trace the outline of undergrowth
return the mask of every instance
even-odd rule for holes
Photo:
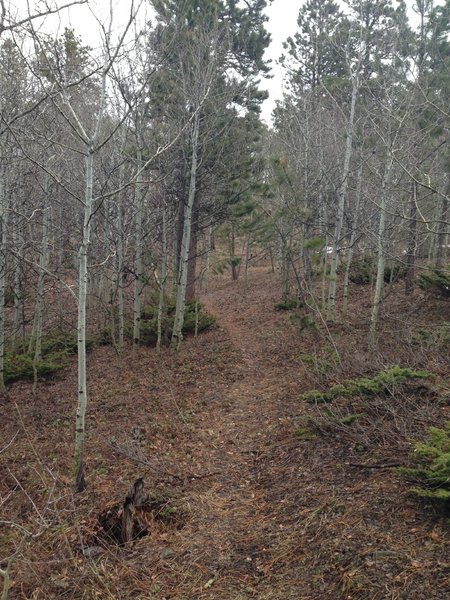
[[[377,266],[375,258],[368,256],[352,262],[349,273],[349,277],[350,281],[356,284],[363,285],[368,284],[375,280],[377,272]],[[385,265],[383,277],[385,283],[395,283],[406,276],[407,269],[403,265],[397,264]]]
[[[428,439],[423,442],[417,443],[415,447],[415,466],[410,468],[403,468],[399,469],[400,472],[410,477],[419,483],[419,487],[412,488],[413,493],[419,496],[443,502],[450,507],[450,422],[448,422],[443,429],[432,427],[428,429]]]
[[[182,331],[184,335],[194,333],[196,329],[200,332],[210,328],[216,321],[215,317],[206,312],[202,304],[193,299],[191,302],[187,300],[183,327]],[[141,336],[140,340],[143,345],[150,346],[156,346],[158,335],[158,305],[147,305],[142,309],[140,330]],[[163,344],[168,344],[172,335],[176,305],[174,299],[167,299],[165,307],[161,319],[161,335]],[[111,328],[105,328],[101,334],[101,343],[111,343]],[[133,340],[133,323],[129,320],[125,325],[125,335],[129,340]]]
[[[400,384],[409,379],[416,378],[428,378],[431,374],[425,371],[415,371],[411,369],[394,366],[386,370],[379,372],[372,378],[351,379],[335,385],[325,392],[318,390],[311,390],[302,395],[302,399],[309,403],[316,404],[327,403],[332,401],[338,397],[369,396],[387,393]]]
[[[417,282],[420,288],[426,291],[431,295],[437,298],[450,298],[450,264],[445,268],[437,268],[421,274],[417,277]]]
[[[41,360],[36,362],[36,371],[38,378],[44,378],[57,372],[67,367],[69,356],[77,353],[77,333],[65,333],[58,330],[51,330],[43,336],[41,344]],[[23,379],[33,379],[34,375],[34,351],[22,350],[15,349],[5,352],[4,360],[4,379],[5,383],[9,383]],[[86,340],[86,347],[87,351],[91,350],[95,342],[91,337]],[[29,340],[24,340],[23,347],[28,348],[29,344]]]

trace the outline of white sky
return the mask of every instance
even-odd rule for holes
[[[269,19],[266,25],[268,30],[271,34],[272,42],[266,53],[266,57],[272,60],[272,78],[261,82],[261,87],[269,91],[270,96],[263,106],[263,118],[268,122],[277,99],[281,99],[283,80],[281,67],[276,63],[283,52],[283,42],[296,31],[299,10],[304,0],[273,0],[272,4],[267,8],[266,13]],[[58,16],[48,17],[41,26],[44,31],[62,32],[65,26],[71,26],[87,45],[94,47],[99,43],[99,21],[106,23],[109,19],[109,12],[110,0],[89,0],[89,5],[74,6],[61,12]],[[131,0],[112,0],[114,16],[113,20],[114,28],[120,31],[127,21],[130,10]],[[31,13],[36,12],[44,5],[44,0],[11,0],[10,4],[13,12],[15,7],[23,14],[29,5]],[[135,0],[135,4],[141,3],[140,18],[144,21],[151,13],[145,0]],[[56,5],[61,6],[70,2],[70,0],[53,0]],[[416,0],[406,0],[407,7],[411,8]]]
[[[272,5],[266,10],[269,20],[266,25],[271,34],[272,42],[266,53],[266,57],[272,60],[273,77],[262,82],[260,87],[269,91],[270,97],[265,103],[263,109],[263,118],[268,122],[276,100],[282,97],[282,75],[280,66],[276,63],[283,50],[282,45],[286,38],[294,34],[296,30],[298,13],[303,0],[273,0]],[[94,47],[99,44],[98,25],[97,19],[104,23],[109,20],[109,0],[89,0],[89,6],[74,6],[61,12],[58,16],[47,17],[44,22],[39,24],[43,31],[62,32],[66,26],[71,26],[87,45]],[[113,0],[114,24],[119,31],[128,19],[131,2],[130,0]],[[21,14],[28,10],[27,6],[29,2],[31,13],[38,12],[41,5],[40,0],[11,0],[11,8],[13,13],[15,6]],[[145,20],[145,3],[144,1],[140,11],[140,18]],[[61,6],[70,2],[70,0],[54,0],[56,5]],[[136,5],[141,0],[135,0]],[[34,26],[39,27],[36,21]]]
[[[274,0],[273,4],[268,8],[266,12],[269,18],[267,28],[271,34],[272,40],[271,44],[266,53],[267,58],[272,59],[272,71],[273,79],[264,81],[262,87],[268,89],[270,96],[263,108],[263,118],[268,122],[277,99],[281,99],[282,95],[282,86],[283,84],[281,67],[276,62],[283,52],[283,43],[288,37],[293,35],[297,29],[297,19],[300,7],[304,0]]]

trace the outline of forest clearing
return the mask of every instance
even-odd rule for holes
[[[450,0],[304,0],[218,0],[0,0],[0,600],[171,600],[442,600],[450,598],[450,111]]]

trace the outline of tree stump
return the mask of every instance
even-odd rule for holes
[[[128,494],[125,499],[123,507],[121,537],[124,544],[132,540],[134,537],[135,517],[136,509],[142,506],[147,499],[147,495],[144,488],[144,480],[139,477],[134,483],[130,489]]]

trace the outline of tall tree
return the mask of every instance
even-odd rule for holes
[[[262,54],[270,39],[264,28],[265,17],[263,11],[266,5],[265,0],[253,0],[243,5],[231,0],[187,0],[181,4],[172,0],[159,0],[155,3],[159,24],[156,33],[160,51],[167,57],[160,75],[160,97],[153,98],[155,109],[167,119],[175,119],[188,124],[173,155],[178,156],[176,194],[178,203],[176,297],[176,314],[171,346],[178,348],[181,342],[187,291],[192,295],[198,232],[209,185],[222,177],[224,171],[222,165],[231,158],[236,145],[220,142],[230,134],[235,123],[239,120],[238,108],[249,113],[257,110],[264,96],[257,88],[257,75],[266,69]]]

